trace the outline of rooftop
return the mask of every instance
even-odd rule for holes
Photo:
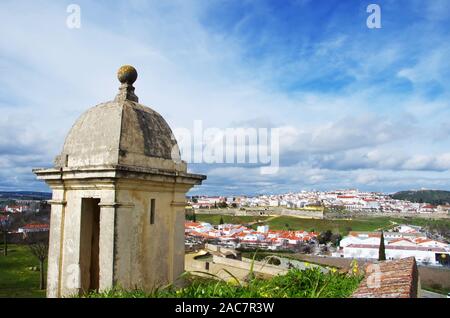
[[[56,158],[55,167],[66,167],[71,168],[107,165],[124,165],[142,167],[149,167],[169,170],[186,171],[186,165],[181,161],[179,148],[170,127],[161,115],[154,110],[138,103],[138,98],[135,94],[133,84],[137,77],[137,72],[133,66],[125,65],[118,70],[118,78],[121,83],[118,94],[114,100],[103,103],[87,110],[75,123],[67,135],[61,155]]]
[[[392,261],[386,261],[375,264],[369,264],[366,269],[366,275],[359,287],[354,293],[352,297],[355,298],[416,298],[418,290],[418,271],[414,256],[408,258]]]

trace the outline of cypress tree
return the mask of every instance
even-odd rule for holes
[[[379,251],[379,255],[378,260],[380,261],[384,261],[386,260],[385,247],[384,238],[384,234],[382,230],[381,232],[380,240]]]
[[[220,225],[224,224],[224,221],[222,216],[221,215],[220,221]]]

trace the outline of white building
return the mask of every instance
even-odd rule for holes
[[[262,233],[267,233],[269,231],[269,227],[268,225],[264,225],[262,226],[258,226],[257,228],[257,232]]]
[[[268,205],[272,207],[278,207],[280,204],[279,200],[275,199],[271,199],[268,201]]]
[[[400,233],[418,233],[419,231],[417,227],[410,226],[406,225],[401,225],[396,228],[396,230]]]
[[[440,265],[439,260],[443,258],[450,258],[450,245],[426,238],[426,236],[415,230],[414,232],[405,226],[400,228],[406,232],[388,232],[384,233],[386,259],[399,259],[414,256],[418,262],[434,265]],[[380,233],[374,232],[351,232],[350,235],[342,239],[340,243],[340,247],[339,256],[349,258],[378,259],[379,253]]]
[[[255,232],[253,233],[249,233],[244,236],[242,240],[245,241],[252,241],[254,242],[259,241],[263,241],[265,238],[265,236],[261,234]]]
[[[385,246],[386,259],[391,259],[389,260],[406,258],[411,256],[415,257],[417,262],[426,263],[434,265],[439,265],[438,259],[444,254],[448,258],[450,255],[450,251],[447,249],[436,247],[432,248],[419,246],[397,246],[389,244]],[[374,245],[370,244],[351,244],[343,249],[343,256],[346,258],[378,259],[379,248],[379,244]]]
[[[44,232],[48,232],[49,230],[49,224],[28,224],[24,226],[19,228],[17,232],[20,233],[27,233]]]

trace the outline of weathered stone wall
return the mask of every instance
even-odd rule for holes
[[[439,289],[450,290],[450,268],[446,267],[438,267],[418,266],[421,284],[422,287],[427,288],[425,287]]]
[[[302,210],[298,209],[289,209],[281,207],[269,207],[267,208],[247,208],[243,210],[237,208],[221,209],[196,209],[194,213],[201,214],[220,214],[225,215],[248,216],[289,216],[305,218],[312,218],[321,219],[325,217],[323,211]]]
[[[137,286],[147,290],[175,281],[184,272],[184,192],[177,192],[161,187],[157,189],[151,185],[135,187],[129,185],[121,185],[117,195],[118,202],[132,202],[132,205],[117,209],[116,234],[116,241],[114,280],[126,288],[133,288]],[[154,224],[150,224],[150,199],[155,199],[155,207]],[[177,206],[176,202],[182,203]]]
[[[83,275],[80,261],[82,252],[81,247],[82,238],[81,235],[81,224],[82,198],[99,198],[101,203],[114,202],[114,190],[101,189],[101,185],[94,186],[87,184],[83,187],[73,187],[69,185],[67,191],[63,191],[59,194],[62,198],[61,202],[54,202],[52,206],[52,214],[51,218],[48,266],[48,278],[47,295],[50,297],[58,297],[61,295],[74,295],[79,293],[82,288],[81,281]],[[104,214],[100,221],[101,235],[99,240],[101,248],[99,252],[100,274],[101,280],[106,281],[109,276],[109,283],[105,286],[112,287],[112,269],[105,266],[101,266],[101,264],[112,264],[113,237],[108,235],[108,231],[102,230],[108,228],[108,224]]]
[[[238,260],[215,256],[212,257],[212,261],[199,260],[195,259],[196,254],[186,254],[185,261],[185,270],[188,272],[196,272],[195,275],[203,275],[198,272],[204,272],[215,275],[225,280],[231,280],[235,277],[240,280],[244,280],[247,278],[253,262],[253,270],[255,274],[261,274],[267,276],[274,276],[287,273],[287,270],[279,267],[268,264],[265,262],[254,261],[247,259]],[[232,275],[226,272],[229,271]],[[206,273],[205,276],[209,276]]]
[[[423,218],[430,219],[428,218],[439,219],[446,219],[450,217],[447,213],[399,213],[377,212],[355,211],[349,211],[344,213],[328,212],[324,213],[324,217],[328,219],[341,219],[363,217],[382,217],[405,218]]]
[[[205,243],[205,249],[211,251],[218,252],[224,254],[232,254],[236,255],[241,253],[235,250],[235,249],[223,247],[223,246],[212,244],[207,243],[206,245]]]

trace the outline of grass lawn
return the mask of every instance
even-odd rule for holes
[[[229,215],[211,214],[196,214],[196,218],[197,222],[205,222],[209,223],[213,225],[217,225],[220,224],[220,220],[222,216],[224,223],[237,224],[245,224],[253,222],[262,221],[263,221],[269,218],[270,217],[258,216],[233,216]]]
[[[390,218],[390,220],[394,221],[400,224],[406,224],[420,226],[424,227],[425,226],[429,226],[434,227],[439,226],[443,227],[450,228],[450,219],[441,219],[421,218],[405,217],[403,218]]]
[[[379,217],[361,217],[350,219],[312,219],[300,218],[289,216],[270,217],[254,216],[235,216],[215,214],[209,214],[207,215],[197,214],[197,221],[202,222],[207,222],[215,225],[219,224],[221,216],[225,223],[240,224],[244,224],[257,221],[265,222],[267,219],[267,223],[272,230],[286,230],[288,225],[291,230],[302,230],[319,232],[323,232],[329,230],[342,235],[347,235],[350,229],[353,231],[373,231],[382,229],[386,230],[397,224],[406,224],[422,226],[442,226],[450,228],[450,219],[435,219],[417,218]]]
[[[336,219],[338,220],[320,219],[307,219],[284,216],[272,219],[268,222],[270,229],[277,230],[286,230],[288,225],[290,229],[297,230],[304,230],[309,231],[313,230],[316,232],[323,232],[329,230],[335,233],[339,233],[346,236],[350,230],[355,231],[374,231],[382,228],[385,229],[391,227],[392,224],[388,218],[359,218],[350,220]]]
[[[39,290],[39,271],[34,271],[27,269],[30,267],[39,266],[39,261],[32,255],[27,246],[15,245],[8,245],[8,256],[3,256],[3,245],[0,245],[0,298],[6,298],[4,297],[14,298],[21,297],[25,298],[32,297],[45,297],[45,290]]]
[[[225,223],[242,224],[253,222],[258,220],[263,222],[269,219],[267,222],[271,230],[287,230],[286,224],[288,224],[291,230],[304,230],[309,231],[313,229],[316,232],[322,232],[328,230],[344,235],[348,234],[349,229],[356,231],[373,231],[381,228],[385,229],[392,226],[391,219],[386,217],[372,218],[360,218],[349,220],[340,219],[336,220],[320,219],[307,219],[288,216],[271,217],[273,218],[256,216],[234,216],[214,214],[208,215],[197,215],[197,221],[210,223],[214,225],[218,225],[222,216]]]

